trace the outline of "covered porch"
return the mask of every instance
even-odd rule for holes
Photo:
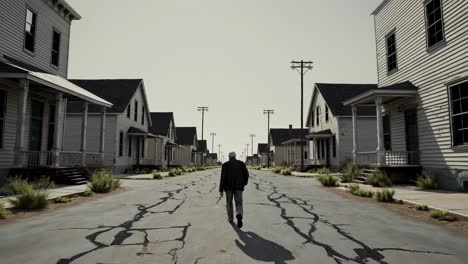
[[[282,143],[282,144],[285,148],[284,155],[284,159],[286,163],[287,166],[301,166],[301,158],[302,160],[301,153],[301,139],[292,139]],[[304,144],[304,165],[306,166],[311,164],[309,164],[310,162],[308,152],[308,142],[306,139],[303,144]]]
[[[48,167],[52,168],[98,166],[102,164],[104,152],[104,144],[106,109],[112,104],[77,86],[61,77],[36,70],[26,69],[26,65],[19,66],[15,64],[6,62],[0,62],[0,89],[6,87],[8,99],[4,121],[9,124],[16,124],[16,126],[5,126],[6,130],[2,131],[5,141],[4,149],[12,158],[7,167],[16,169],[25,168]],[[73,101],[80,102],[82,107],[81,144],[80,152],[63,151],[64,132],[64,123],[67,103]],[[96,153],[88,152],[86,138],[88,108],[89,104],[101,109],[101,118],[100,151]]]
[[[355,164],[364,166],[385,167],[419,167],[418,126],[416,104],[406,103],[415,101],[418,93],[417,88],[409,82],[404,82],[368,91],[342,103],[352,107],[353,141],[353,160]],[[357,112],[359,106],[373,106],[376,108],[377,126],[377,135],[376,150],[363,152],[359,150],[357,130]],[[399,145],[392,142],[397,127],[402,129],[401,135],[399,135]]]
[[[308,147],[310,153],[309,157],[308,164],[312,166],[330,166],[330,161],[332,156],[333,146],[330,146],[331,142],[333,145],[333,139],[334,135],[330,129],[326,129],[321,131],[313,132],[306,136]]]

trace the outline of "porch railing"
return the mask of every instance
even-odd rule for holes
[[[86,166],[98,166],[103,164],[102,155],[101,153],[86,153],[85,156],[85,162]]]
[[[389,166],[398,166],[419,165],[419,153],[416,151],[386,151],[383,153],[384,157],[384,164],[380,165]],[[378,155],[376,151],[371,151],[369,152],[361,152],[357,153],[356,158],[356,163],[359,165],[378,165],[378,159],[377,155]]]
[[[416,151],[386,151],[385,154],[385,159],[386,165],[391,166],[413,165],[418,165],[419,163],[419,153]]]
[[[53,152],[49,151],[20,151],[20,162],[21,166],[26,167],[32,167],[51,166],[53,163]]]
[[[80,166],[82,163],[82,152],[66,151],[64,151],[60,153],[60,165],[65,167],[72,166]]]

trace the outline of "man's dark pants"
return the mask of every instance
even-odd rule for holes
[[[225,191],[226,195],[226,205],[228,216],[228,220],[232,222],[233,220],[233,197],[235,202],[236,208],[236,213],[241,215],[242,217],[243,215],[243,191],[239,190],[233,190],[231,191],[227,190]]]

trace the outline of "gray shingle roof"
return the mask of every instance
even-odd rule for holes
[[[279,129],[277,128],[274,128],[270,129],[271,140],[272,140],[271,144],[274,145],[281,145],[282,143],[292,139],[300,139],[301,137],[301,129],[291,129],[287,128],[283,129],[283,128]],[[304,134],[305,137],[308,133],[308,130],[303,128]]]
[[[173,121],[174,117],[172,112],[152,112],[150,113],[152,124],[152,125],[153,126],[149,127],[149,130],[152,134],[164,136],[168,136],[169,129],[170,125],[170,122]],[[176,133],[177,135],[177,130]]]
[[[197,145],[198,145],[197,150],[197,151],[202,152],[206,152],[207,148],[207,144],[206,140],[198,140]]]
[[[377,89],[388,90],[401,90],[414,91],[418,90],[416,86],[411,83],[410,81],[405,81],[407,82],[403,82],[390,85],[381,87]]]
[[[266,143],[259,143],[258,145],[258,149],[257,149],[259,154],[263,154],[268,152],[268,144]]]
[[[195,144],[194,143],[194,139],[196,139],[196,135],[197,135],[196,131],[196,127],[176,127],[176,132],[177,138],[176,143],[180,145],[186,145],[186,146]]]
[[[69,81],[98,96],[108,101],[114,105],[106,111],[109,113],[124,113],[126,109],[137,89],[143,81],[142,79],[109,79],[89,80],[73,79]],[[81,111],[80,106],[76,104],[69,104],[67,110],[72,113]],[[96,112],[99,110],[91,105],[89,108],[89,112]]]

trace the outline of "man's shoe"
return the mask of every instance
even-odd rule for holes
[[[243,224],[242,217],[243,219],[242,215],[238,214],[236,216],[237,220],[237,224],[238,228],[242,228]]]

